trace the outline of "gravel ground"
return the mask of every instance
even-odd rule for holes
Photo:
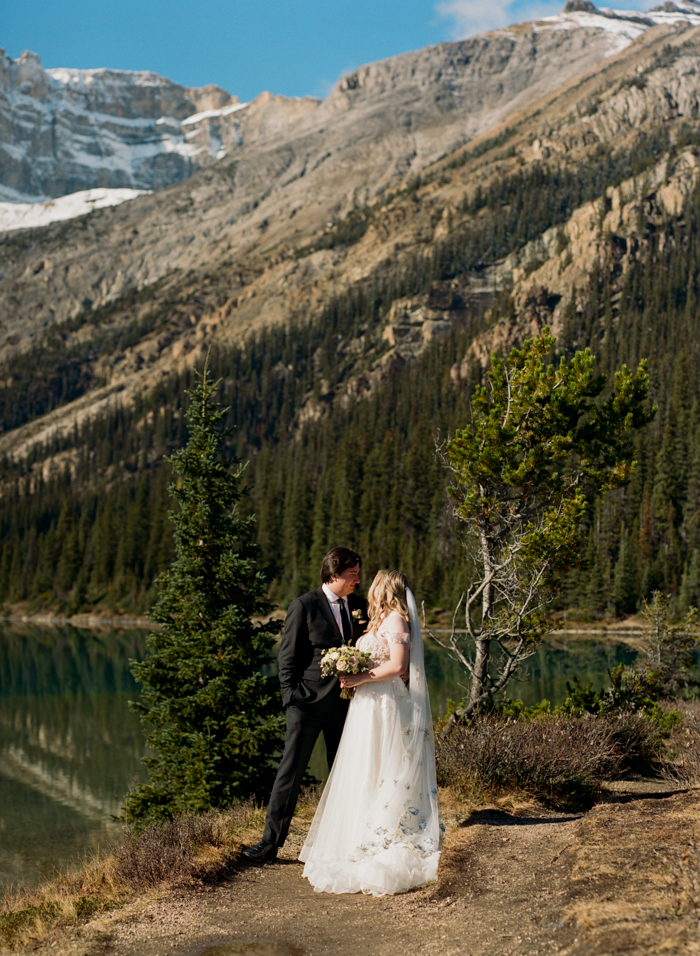
[[[309,821],[298,821],[277,863],[247,868],[230,881],[213,886],[165,891],[45,944],[37,952],[77,956],[263,956],[403,956],[418,952],[423,956],[592,956],[596,954],[700,954],[699,901],[691,902],[698,870],[692,834],[700,829],[700,791],[673,791],[666,785],[643,782],[616,784],[605,801],[586,814],[549,813],[530,807],[472,809],[466,816],[455,811],[448,827],[438,884],[400,896],[377,899],[359,895],[333,897],[315,893],[301,876],[302,865],[295,860]]]

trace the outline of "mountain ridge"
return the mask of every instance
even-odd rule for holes
[[[397,102],[394,84],[382,101],[372,86],[369,108],[357,118],[358,87],[348,91],[343,80],[325,104],[290,103],[271,96],[262,96],[245,110],[245,137],[237,155],[184,183],[109,211],[98,212],[78,226],[58,226],[30,237],[4,240],[0,275],[5,293],[4,315],[13,315],[18,301],[29,306],[36,317],[33,322],[19,311],[16,322],[7,323],[4,344],[0,339],[0,361],[26,345],[33,325],[43,328],[75,317],[84,309],[100,308],[131,289],[138,290],[187,268],[207,269],[205,263],[245,260],[259,249],[267,263],[274,260],[274,244],[309,242],[328,222],[337,223],[355,208],[363,208],[452,150],[494,128],[494,101],[496,126],[523,108],[503,85],[504,66],[524,60],[529,71],[533,52],[533,33],[516,27],[513,37],[495,35],[430,49],[430,57],[439,56],[432,76],[430,58],[424,70],[429,96],[425,107],[416,95],[417,82],[406,86],[402,102]],[[559,63],[564,59],[573,78],[596,68],[603,54],[586,30],[573,30],[573,36],[547,32],[540,59],[550,58],[552,38],[559,56],[528,90],[529,99],[536,100],[554,76],[567,78]],[[493,62],[495,49],[497,63],[491,74],[495,95],[465,130],[463,114],[455,108],[454,79],[445,72],[445,50],[449,68],[457,70],[453,53],[462,53],[479,87],[484,88],[482,61]],[[368,69],[382,79],[399,63],[409,75],[420,61],[421,52]],[[72,239],[65,252],[56,249],[55,237],[68,235],[86,231],[85,243]],[[116,241],[106,257],[93,238],[112,232]],[[280,129],[288,128],[290,108],[293,112],[295,140],[279,143]],[[329,254],[319,254],[309,260],[312,274],[317,266],[327,270]],[[324,128],[330,120],[336,121],[330,139]],[[74,271],[70,282],[56,281],[60,275]],[[299,270],[293,259],[286,268],[288,274]],[[473,85],[464,87],[461,103],[470,95]],[[516,86],[522,78],[515,68],[511,83]],[[608,51],[608,37],[602,36],[603,53]],[[242,333],[251,326],[243,314]],[[387,132],[387,116],[397,114]],[[448,103],[435,108],[435,97]],[[88,252],[81,278],[81,261]]]
[[[193,90],[147,71],[81,70],[66,68],[44,69],[37,54],[26,51],[16,61],[0,52],[0,200],[32,203],[91,188],[160,189],[187,178],[199,169],[236,152],[242,138],[255,133],[255,121],[247,125],[243,114],[250,104],[240,104],[238,99],[214,84]],[[512,39],[525,27],[534,33],[586,31],[592,44],[588,65],[603,57],[613,55],[656,24],[700,23],[700,5],[694,0],[683,0],[680,5],[666,3],[643,18],[631,12],[599,10],[588,0],[568,0],[563,13],[485,34],[492,46],[502,39]],[[346,108],[344,100],[370,88],[380,96],[382,80],[392,88],[402,83],[401,71],[428,56],[440,60],[442,53],[478,42],[478,38],[455,43],[444,43],[360,67],[337,82],[325,104]],[[581,70],[586,64],[580,50],[574,52],[573,63],[562,63],[564,79],[572,66]],[[455,91],[448,88],[433,104],[438,111]],[[521,76],[520,88],[511,89],[515,99],[531,85]],[[445,56],[446,71],[459,83],[459,73]],[[323,101],[309,97],[301,98],[310,107],[321,105]],[[273,97],[277,103],[294,104],[295,98]],[[258,106],[271,95],[263,93],[252,102]],[[467,139],[484,130],[465,129]]]

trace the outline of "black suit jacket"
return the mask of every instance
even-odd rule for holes
[[[292,601],[288,610],[278,657],[279,676],[284,708],[293,703],[309,711],[320,711],[332,705],[339,696],[340,686],[337,677],[321,677],[321,658],[329,648],[340,646],[344,642],[323,589],[319,588]],[[352,593],[348,597],[353,633],[352,644],[367,630],[368,621],[367,604],[365,599]],[[352,616],[352,611],[359,611],[361,615],[359,620]]]

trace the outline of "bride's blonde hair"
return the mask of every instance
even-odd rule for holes
[[[377,572],[373,580],[368,593],[369,621],[378,624],[388,616],[392,611],[397,611],[408,623],[409,615],[406,594],[408,583],[404,574],[398,571],[384,569]]]

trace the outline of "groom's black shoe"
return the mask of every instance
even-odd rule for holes
[[[249,859],[257,863],[267,862],[271,862],[275,860],[277,856],[277,847],[266,840],[262,840],[256,845],[244,848],[242,852]]]

